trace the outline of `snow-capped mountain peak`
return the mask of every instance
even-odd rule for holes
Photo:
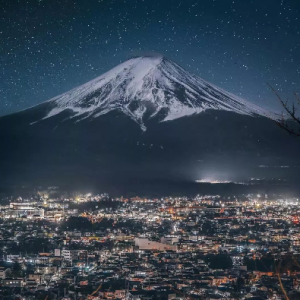
[[[106,73],[91,81],[68,92],[47,101],[51,111],[42,119],[49,118],[66,110],[72,111],[72,118],[76,117],[76,122],[89,118],[96,118],[115,110],[122,111],[140,125],[142,129],[146,129],[145,123],[149,119],[156,117],[161,121],[168,121],[198,113],[208,109],[233,111],[240,114],[273,117],[267,111],[245,100],[235,96],[203,80],[197,76],[191,74],[175,63],[165,58],[157,56],[158,57],[139,57],[130,59],[112,69]]]

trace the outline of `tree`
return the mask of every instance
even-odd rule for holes
[[[299,292],[295,292],[289,296],[289,299],[292,300],[299,300],[300,298],[300,293]]]
[[[226,254],[219,254],[213,255],[215,254],[208,254],[205,259],[206,263],[209,263],[209,267],[212,269],[228,269],[232,268],[233,262],[232,264],[232,260],[230,256]]]
[[[21,265],[17,262],[15,262],[12,267],[9,273],[9,276],[12,277],[16,278],[17,277],[22,277],[23,275],[22,269]]]
[[[300,98],[298,94],[294,92],[295,100],[295,101],[290,104],[288,100],[284,101],[277,91],[270,85],[269,86],[271,89],[275,94],[279,100],[285,111],[287,115],[288,119],[287,120],[283,114],[281,120],[277,121],[277,125],[291,134],[295,136],[296,136],[300,137],[300,116],[297,116],[297,108],[295,104],[295,102],[300,109]]]
[[[83,217],[76,217],[72,216],[67,220],[63,222],[61,226],[62,230],[71,230],[69,231],[76,230],[83,230],[81,231],[92,230],[93,228],[93,224],[87,218]]]
[[[236,292],[237,292],[239,293],[245,284],[245,282],[243,278],[242,277],[238,277],[236,283],[236,287],[235,285]]]

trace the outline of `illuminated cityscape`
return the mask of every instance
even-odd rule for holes
[[[49,189],[30,198],[12,197],[5,199],[7,204],[0,207],[1,227],[1,294],[8,295],[12,291],[22,299],[43,299],[47,297],[67,299],[243,299],[282,299],[286,293],[291,296],[299,294],[300,282],[300,248],[299,199],[263,194],[251,194],[239,196],[223,197],[216,195],[197,196],[193,198],[183,197],[165,197],[157,199],[135,197],[131,198],[111,198],[106,194],[79,194],[71,196],[59,196]]]

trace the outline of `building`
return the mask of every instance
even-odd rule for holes
[[[25,284],[24,283],[23,279],[7,278],[3,280],[3,286],[6,287],[21,287]]]
[[[65,260],[70,260],[68,261],[77,260],[78,258],[77,251],[75,250],[69,250],[63,249],[61,252],[61,254]]]

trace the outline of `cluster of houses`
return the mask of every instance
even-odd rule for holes
[[[3,299],[67,299],[204,299],[245,299],[249,300],[270,299],[296,299],[300,294],[300,227],[298,219],[298,199],[285,199],[255,195],[225,198],[215,196],[150,199],[137,197],[129,199],[124,198],[110,199],[107,195],[103,196],[86,195],[75,199],[53,199],[40,197],[36,199],[14,201],[0,207],[0,247],[1,251],[0,274],[0,294]]]

